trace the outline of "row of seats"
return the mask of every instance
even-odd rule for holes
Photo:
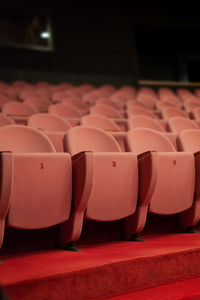
[[[148,212],[163,215],[179,214],[182,230],[197,224],[200,218],[199,195],[199,165],[200,133],[198,121],[190,119],[191,115],[186,115],[166,117],[164,113],[168,107],[185,114],[184,105],[188,98],[196,97],[188,91],[178,90],[176,96],[168,89],[160,89],[156,94],[152,89],[144,88],[137,92],[133,87],[123,87],[118,90],[111,86],[96,89],[89,85],[84,85],[79,88],[66,84],[60,85],[58,90],[54,87],[47,83],[38,84],[27,91],[27,83],[17,82],[10,86],[0,83],[0,90],[4,97],[10,97],[19,108],[28,93],[38,91],[48,100],[48,107],[58,107],[59,97],[78,99],[72,101],[83,104],[79,117],[70,118],[59,116],[55,112],[43,113],[38,114],[36,109],[30,113],[25,114],[14,111],[10,113],[3,111],[10,101],[2,106],[2,114],[0,114],[1,185],[0,218],[0,246],[3,242],[5,226],[26,229],[35,229],[46,228],[60,224],[60,241],[63,246],[80,238],[84,220],[107,221],[124,220],[124,236],[128,238],[142,231],[145,225]],[[157,109],[157,104],[163,101],[175,102],[179,109],[173,105]],[[118,114],[117,118],[110,115],[111,110]],[[29,126],[15,125],[23,121]],[[92,111],[100,107],[101,113]],[[63,111],[67,105],[61,103]],[[131,113],[139,108],[138,114]]]
[[[99,221],[111,221],[124,219],[124,234],[127,238],[143,230],[149,212],[162,215],[179,214],[180,218],[180,223],[183,229],[193,226],[198,223],[200,217],[199,194],[199,152],[195,152],[200,139],[200,130],[186,130],[181,132],[178,138],[183,151],[177,152],[169,140],[156,130],[140,128],[131,130],[127,133],[125,140],[126,152],[122,152],[117,142],[109,133],[91,126],[76,126],[69,129],[64,136],[64,153],[57,153],[49,138],[41,131],[21,125],[8,125],[0,128],[1,172],[0,229],[1,245],[3,240],[5,226],[26,229],[37,229],[50,227],[61,223],[61,230],[60,234],[61,244],[65,245],[78,239],[81,233],[84,219]],[[187,151],[189,146],[190,152]]]
[[[131,115],[139,114],[143,114],[148,116],[152,118],[159,118],[167,120],[171,117],[178,115],[188,118],[190,117],[199,120],[200,116],[200,102],[199,98],[195,100],[189,100],[184,103],[179,102],[181,106],[173,105],[169,102],[162,103],[162,100],[156,102],[155,109],[152,109],[139,102],[139,100],[135,99],[131,99],[126,101],[123,106],[119,106],[114,102],[105,98],[99,100],[92,106],[86,105],[81,98],[70,97],[64,98],[61,103],[53,104],[47,101],[45,105],[42,103],[44,99],[39,97],[35,98],[29,97],[27,101],[22,102],[18,101],[12,101],[9,99],[5,101],[4,97],[0,96],[1,103],[1,109],[3,113],[11,115],[16,115],[29,116],[37,112],[48,112],[57,114],[64,117],[73,118],[73,117],[80,118],[84,115],[89,113],[96,114],[101,114],[110,118],[125,118]],[[149,96],[146,96],[147,101]],[[192,107],[189,109],[188,107]]]
[[[162,133],[164,135],[169,139],[177,150],[179,149],[177,143],[177,134],[182,131],[186,129],[200,129],[200,128],[196,122],[182,117],[173,117],[166,123],[168,128],[172,131],[168,132],[161,122],[160,124],[158,121],[143,115],[138,115],[127,119],[127,124],[123,123],[127,126],[127,131],[122,131],[120,127],[121,124],[118,125],[114,120],[105,117],[101,115],[86,115],[80,119],[80,125],[87,125],[99,128],[104,130],[108,132],[116,139],[120,146],[123,151],[125,151],[124,141],[128,130],[134,129],[142,127],[152,129]],[[63,152],[63,139],[66,131],[73,126],[68,120],[57,115],[48,113],[38,113],[40,114],[35,114],[28,118],[27,125],[36,129],[42,130],[51,140],[55,147],[57,152]],[[0,126],[15,124],[14,123],[13,119],[1,113],[0,114]]]

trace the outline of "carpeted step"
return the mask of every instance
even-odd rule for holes
[[[194,278],[194,279],[176,282],[171,284],[163,285],[152,288],[142,290],[128,294],[127,294],[122,295],[114,297],[106,298],[103,299],[112,300],[132,300],[130,299],[139,300],[150,300],[148,299],[158,300],[162,299],[163,300],[199,300],[200,298],[200,278]]]
[[[82,246],[80,252],[71,252],[59,250],[45,251],[7,256],[0,257],[3,263],[0,266],[0,280],[5,292],[12,300],[45,299],[52,300],[57,299],[61,300],[98,299],[120,295],[161,285],[189,279],[200,276],[200,239],[199,235],[191,234],[166,234],[146,237],[142,236],[147,240],[143,243],[137,243],[124,241],[101,244]]]

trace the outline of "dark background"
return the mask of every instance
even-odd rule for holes
[[[119,86],[123,84],[136,84],[138,80],[200,81],[200,19],[199,8],[195,2],[171,4],[170,2],[156,1],[125,2],[115,2],[97,1],[85,3],[80,1],[68,1],[64,2],[58,1],[51,2],[43,1],[9,1],[0,4],[0,11],[9,10],[18,14],[32,11],[49,13],[52,27],[54,50],[46,52],[12,47],[0,46],[0,80],[11,81],[17,79],[23,79],[34,83],[40,80],[45,80],[55,83],[67,81],[77,84],[88,82],[98,85],[105,83],[109,83]]]

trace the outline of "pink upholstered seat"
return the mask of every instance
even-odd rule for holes
[[[135,99],[131,99],[126,102],[126,107],[127,113],[130,109],[131,110],[132,107],[141,107],[146,109],[147,108],[143,103],[139,102]]]
[[[63,143],[64,136],[67,130],[72,127],[70,123],[65,119],[57,115],[49,113],[41,113],[39,114],[35,114],[31,116],[28,120],[28,126],[41,130],[43,130],[45,134],[49,137],[53,144],[57,152],[64,152]]]
[[[5,103],[2,107],[2,113],[3,113],[9,116],[18,124],[26,124],[27,122],[28,117],[35,113],[37,113],[37,111],[34,107],[30,106],[27,104],[15,101],[10,101],[12,102]]]
[[[66,132],[71,126],[69,122],[65,119],[57,115],[49,113],[39,113],[31,116],[28,120],[28,125],[31,127],[42,130],[47,131],[64,131]]]
[[[186,151],[195,152],[193,153],[200,151],[200,129],[187,129],[185,130],[180,132],[178,137],[180,144],[181,149],[182,151]]]
[[[80,118],[82,115],[80,111],[73,107],[69,105],[59,103],[59,104],[50,105],[48,109],[49,112],[55,114],[56,114],[62,117],[71,118],[75,117]]]
[[[140,190],[141,208],[137,210],[138,218],[145,223],[147,211],[157,214],[166,215],[181,213],[185,211],[191,208],[193,204],[194,191],[195,173],[194,157],[192,153],[186,153],[176,152],[175,149],[168,139],[158,132],[150,129],[139,128],[128,131],[125,139],[127,152],[128,150],[141,155],[141,161],[138,161],[140,169],[139,172],[140,176],[139,181],[142,186]],[[144,156],[147,151],[151,151],[151,160],[145,164],[142,162],[142,152]],[[194,225],[196,220],[192,219],[188,222],[187,227]],[[151,185],[145,187],[148,181],[154,183],[154,187],[150,190]],[[149,195],[148,201],[143,201],[143,195],[145,194]],[[135,225],[135,221],[130,218],[129,223]],[[181,224],[185,229],[185,223],[183,222]]]
[[[97,221],[112,221],[126,218],[134,213],[136,209],[138,184],[138,177],[137,158],[135,154],[131,153],[125,153],[121,152],[120,147],[112,136],[100,129],[88,126],[78,126],[72,128],[66,133],[65,140],[65,148],[72,156],[74,182],[74,201],[73,205],[74,209],[70,219],[68,223],[73,224],[73,231],[63,235],[63,242],[73,241],[78,239],[80,235],[84,218]],[[64,233],[67,232],[64,225]],[[131,227],[129,232],[133,233]]]
[[[182,221],[186,223],[186,227],[189,224],[187,223],[192,221],[190,220],[194,220],[195,224],[199,222],[200,216],[200,151],[200,130],[198,129],[188,129],[180,132],[178,137],[180,150],[184,151],[188,151],[194,153],[195,162],[196,170],[195,191],[195,195],[193,205],[191,209],[185,212],[182,217]]]
[[[113,102],[107,98],[104,97],[105,98],[101,97],[103,98],[99,98],[97,101],[97,104],[102,104],[110,107],[115,109],[116,110],[121,109],[119,105],[118,104]]]
[[[6,103],[10,102],[12,100],[10,98],[2,94],[0,94],[0,110],[1,110],[3,105]]]
[[[6,91],[6,95],[10,98],[14,100],[17,100],[19,94],[21,89],[20,87],[11,86],[7,88]]]
[[[156,102],[156,106],[158,110],[161,110],[166,107],[176,107],[176,105],[172,102],[165,100],[161,100]]]
[[[61,98],[61,103],[69,105],[75,108],[81,112],[81,114],[87,114],[88,112],[88,107],[79,97],[79,99],[75,97],[65,97],[65,96]]]
[[[101,115],[90,114],[85,116],[81,119],[81,124],[83,125],[87,125],[102,129],[110,133],[116,140],[120,146],[123,151],[124,151],[124,140],[125,132],[120,132],[121,130],[119,126],[111,119],[109,119]]]
[[[12,102],[5,103],[2,108],[2,112],[7,115],[14,116],[29,116],[37,112],[38,111],[34,108],[30,106],[20,102],[14,101],[10,101]]]
[[[1,180],[0,219],[0,245],[2,244],[4,233],[4,226],[26,229],[37,229],[50,227],[63,222],[69,218],[71,203],[71,191],[72,187],[71,180],[71,160],[69,154],[65,153],[55,153],[55,148],[49,139],[41,132],[25,126],[16,125],[5,126],[0,128],[1,171],[2,173]],[[13,151],[11,153],[3,151]]]
[[[166,101],[177,107],[181,108],[183,104],[182,103],[180,99],[174,95],[172,96],[165,96],[161,99],[164,101]]]
[[[200,121],[200,107],[197,107],[192,110],[192,116],[196,119],[194,120]]]
[[[143,115],[135,115],[137,116],[133,116],[128,119],[128,126],[129,130],[132,129],[140,127],[148,128],[153,129],[157,131],[163,132],[164,130],[164,129],[157,121],[157,120],[147,116]]]
[[[90,113],[93,114],[99,114],[109,118],[121,118],[123,117],[122,113],[121,113],[117,110],[109,106],[101,104],[97,105],[96,105],[90,108]]]
[[[107,118],[102,115],[91,114],[89,115],[85,115],[87,116],[82,117],[81,122],[82,125],[87,125],[95,127],[100,128],[106,131],[120,131],[120,127],[112,120]]]
[[[158,90],[158,94],[161,99],[165,98],[167,96],[175,96],[175,95],[171,89],[162,87],[163,88],[159,88]]]
[[[197,90],[196,88],[194,92],[197,97],[200,97],[200,89],[198,87]]]
[[[195,108],[200,107],[200,101],[199,99],[199,103],[195,101],[189,100],[185,102],[184,105],[185,110],[189,113],[191,113]]]
[[[84,103],[88,105],[88,106],[95,105],[96,102],[98,98],[102,97],[101,96],[96,94],[95,91],[90,91],[92,92],[89,92],[83,95],[82,99]]]
[[[169,119],[168,124],[169,127],[171,131],[178,134],[180,132],[186,129],[200,129],[196,122],[192,120],[182,117],[173,117]]]
[[[137,99],[139,103],[140,103],[144,104],[147,108],[151,109],[155,109],[157,100],[157,98],[151,95],[138,95]]]
[[[40,96],[30,96],[25,98],[27,99],[23,102],[26,104],[30,105],[35,108],[38,112],[42,112],[47,111],[49,105],[50,105],[49,101],[48,101],[44,98]]]
[[[129,117],[131,116],[140,115],[144,115],[151,118],[155,118],[156,116],[149,110],[145,108],[132,105],[132,106],[127,112],[127,113]]]
[[[23,101],[26,99],[28,98],[26,97],[38,96],[38,94],[33,87],[29,88],[25,88],[20,91],[19,95],[19,99]]]
[[[180,116],[187,118],[189,118],[189,115],[184,111],[178,108],[174,107],[165,107],[167,108],[163,108],[162,111],[162,115],[165,120],[169,120],[171,117]]]
[[[9,117],[1,113],[0,114],[0,127],[8,125],[10,125],[14,124],[13,118],[12,120],[10,117]]]

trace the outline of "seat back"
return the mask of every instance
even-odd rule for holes
[[[59,104],[50,105],[48,109],[49,112],[55,114],[56,114],[62,117],[71,118],[76,117],[80,118],[82,115],[79,110],[69,105],[63,104],[57,103]]]
[[[92,115],[87,115],[83,117],[82,116],[81,123],[83,125],[87,125],[95,127],[100,128],[106,131],[120,131],[120,127],[112,120],[107,118],[102,115],[96,115],[90,114]]]
[[[66,104],[71,106],[79,110],[82,110],[87,112],[88,111],[88,107],[87,106],[80,98],[76,97],[65,97],[65,96],[61,98],[61,102],[62,104]]]
[[[129,116],[136,115],[143,115],[147,116],[151,118],[155,118],[155,115],[149,110],[145,108],[137,106],[138,105],[132,105],[130,109],[127,112]]]
[[[156,105],[157,100],[156,97],[155,97],[151,95],[139,95],[137,98],[138,102],[144,104],[147,108],[152,109],[154,109]]]
[[[48,113],[38,113],[40,114],[35,114],[31,116],[28,120],[28,126],[38,129],[46,131],[67,131],[71,126],[69,122],[63,118],[57,115],[52,114]]]
[[[120,109],[120,106],[110,100],[108,99],[110,98],[103,97],[101,99],[100,97],[97,101],[98,106],[99,105],[102,104],[100,105],[105,105],[110,107],[116,110]]]
[[[2,111],[4,114],[11,115],[28,116],[33,114],[37,112],[37,110],[35,108],[28,105],[27,104],[15,101],[10,101],[12,102],[5,103],[2,107]]]
[[[112,136],[101,129],[89,126],[77,126],[70,129],[69,129],[65,136],[64,141],[64,149],[72,155],[74,155],[78,153],[83,151],[102,152],[120,152],[122,151],[120,147],[116,141]]]
[[[175,133],[178,133],[184,130],[189,129],[200,129],[198,125],[193,121],[189,119],[182,117],[173,117],[169,119],[168,124],[171,131]]]
[[[190,113],[195,109],[195,108],[200,107],[200,103],[196,103],[194,100],[194,102],[189,100],[190,101],[186,101],[184,104],[184,107],[187,112]]]
[[[175,107],[177,106],[172,103],[166,100],[161,100],[156,102],[156,106],[158,110],[161,110],[166,107]]]
[[[25,153],[46,152],[56,152],[54,147],[49,138],[47,137],[41,132],[32,128],[27,127],[22,125],[10,125],[6,126],[0,127],[0,151],[10,151],[16,153]]]
[[[93,114],[98,114],[103,115],[109,118],[121,118],[121,116],[119,112],[115,109],[111,107],[106,105],[100,104],[99,105],[97,104],[98,105],[94,106],[90,109],[90,113]]]
[[[197,107],[192,110],[192,115],[193,115],[195,119],[199,121],[200,119],[200,107]]]
[[[135,153],[139,154],[148,151],[169,152],[176,151],[174,147],[170,141],[163,135],[157,131],[150,129],[143,128],[139,128],[137,129],[133,129],[128,132],[125,138],[125,147],[127,151],[135,152]]]
[[[174,95],[172,96],[167,95],[163,97],[162,96],[162,100],[166,101],[177,107],[182,107],[183,104],[182,103],[180,99]]]
[[[1,113],[0,114],[0,127],[8,125],[11,125],[15,123],[14,120],[5,115]]]
[[[184,111],[178,108],[174,107],[166,107],[162,109],[162,114],[164,118],[165,119],[167,120],[173,117],[177,116],[181,116],[187,118],[189,117],[187,113]]]
[[[47,110],[48,107],[50,103],[45,99],[39,96],[29,96],[29,98],[28,96],[24,102],[26,104],[30,105],[39,111],[43,111]]]
[[[198,129],[188,129],[180,132],[178,137],[179,143],[181,150],[185,151],[194,152],[200,151],[200,130]]]
[[[0,93],[0,110],[4,104],[9,102],[12,100],[10,98]]]
[[[137,116],[133,116],[128,119],[128,123],[129,129],[132,129],[140,127],[146,128],[153,129],[157,131],[163,132],[164,130],[164,128],[154,119],[144,115],[139,115]]]

